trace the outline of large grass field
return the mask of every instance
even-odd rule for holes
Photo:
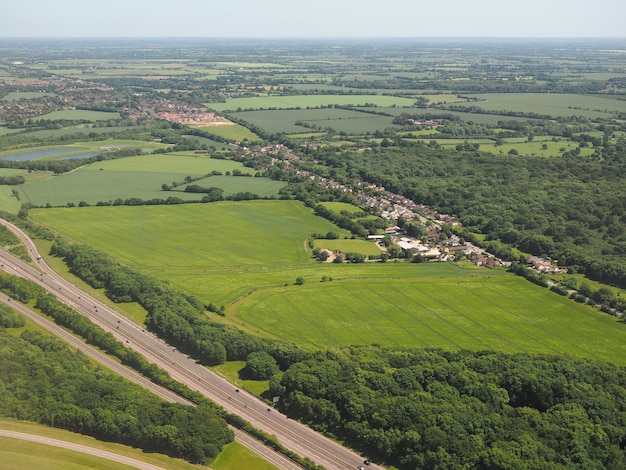
[[[197,128],[216,136],[233,141],[242,141],[246,139],[252,142],[261,140],[258,136],[245,127],[238,124],[216,125],[193,124],[189,126],[192,127]],[[215,148],[220,148],[226,144],[221,144],[220,146]]]
[[[522,93],[501,93],[497,94],[483,94],[471,95],[480,101],[456,104],[463,106],[477,106],[486,110],[495,111],[505,110],[512,111],[529,112],[547,115],[554,117],[561,116],[585,116],[590,118],[607,117],[612,116],[619,112],[626,112],[626,102],[606,95],[599,96],[568,94]]]
[[[246,98],[235,98],[227,100],[225,103],[207,103],[206,106],[219,112],[228,111],[245,110],[278,109],[313,108],[331,105],[354,106],[361,106],[367,104],[385,107],[395,105],[401,107],[409,107],[414,106],[415,100],[408,98],[390,96],[374,95],[335,95],[323,94],[321,95],[301,95],[279,96],[266,96]]]
[[[332,108],[328,109],[271,110],[237,112],[231,115],[273,133],[285,132],[291,134],[303,133],[310,129],[296,124],[297,120],[310,125],[314,125],[322,129],[331,128],[338,132],[345,132],[349,134],[362,134],[366,132],[373,132],[392,127],[400,130],[400,126],[393,125],[393,117],[365,113],[343,109]]]
[[[204,302],[226,305],[226,321],[260,334],[287,339],[309,349],[339,344],[377,343],[384,345],[479,349],[558,353],[609,360],[626,365],[626,328],[612,318],[502,271],[457,266],[446,263],[413,264],[401,262],[350,264],[316,263],[305,250],[305,239],[313,232],[340,231],[328,222],[312,215],[311,210],[294,201],[254,201],[165,207],[119,207],[31,210],[32,217],[73,239],[110,253],[123,264],[168,281],[182,291],[195,295]],[[305,279],[304,285],[294,285],[297,277]],[[322,278],[334,280],[321,283]]]
[[[245,173],[252,171],[239,163],[228,160],[212,159],[205,156],[195,156],[191,151],[173,154],[157,154],[123,158],[98,162],[83,167],[75,171],[56,176],[48,172],[35,172],[27,175],[27,183],[19,188],[21,200],[39,206],[63,206],[69,203],[77,204],[83,201],[91,205],[101,202],[113,201],[117,199],[139,198],[144,200],[157,199],[166,199],[171,196],[186,200],[200,200],[202,195],[177,191],[162,191],[162,184],[182,183],[187,176],[201,177],[213,171],[225,172],[237,169]],[[223,189],[226,195],[247,191],[258,194],[262,197],[276,195],[284,183],[263,178],[224,176],[216,176],[204,180],[200,185],[215,186]]]

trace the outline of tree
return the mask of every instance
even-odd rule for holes
[[[299,276],[299,277],[296,278],[295,285],[303,285],[305,283],[305,279],[304,278]]]
[[[268,380],[273,376],[280,371],[275,359],[267,353],[263,351],[255,352],[248,355],[246,362],[246,366],[243,371],[245,376],[254,380]]]

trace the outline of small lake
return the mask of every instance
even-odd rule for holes
[[[68,153],[68,149],[51,149],[45,150],[20,153],[9,155],[2,157],[3,160],[22,161],[27,161],[57,155]]]
[[[4,156],[0,158],[4,160],[19,161],[27,161],[64,154],[65,154],[72,150],[64,149],[51,149],[47,150],[44,150],[20,153],[13,154]],[[117,149],[108,149],[96,152],[84,153],[62,157],[57,160],[63,160],[87,158],[117,150]],[[153,148],[142,148],[142,152],[152,151],[155,149]]]

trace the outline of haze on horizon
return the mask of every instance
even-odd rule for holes
[[[416,0],[393,0],[385,2],[368,0],[322,0],[309,4],[287,0],[264,2],[249,0],[236,0],[217,2],[209,0],[110,0],[103,2],[84,0],[4,0],[2,7],[3,25],[0,31],[0,37],[138,37],[288,38],[292,37],[321,38],[443,37],[616,38],[626,37],[626,3],[622,0],[528,0],[524,2],[511,2],[491,0],[450,0],[443,2]]]

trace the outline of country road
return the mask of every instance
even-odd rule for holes
[[[28,441],[62,448],[78,452],[87,454],[129,466],[142,470],[167,470],[162,467],[157,466],[128,457],[100,449],[70,442],[41,436],[32,434],[28,434],[0,429],[0,436],[15,439],[19,439]]]
[[[231,413],[241,416],[255,427],[275,437],[285,447],[327,469],[355,469],[365,461],[363,457],[280,413],[256,397],[242,390],[238,392],[234,386],[155,336],[116,311],[80,290],[53,271],[39,254],[33,241],[17,227],[0,219],[0,223],[11,229],[24,243],[36,267],[29,265],[0,249],[0,267],[9,273],[29,279],[42,285],[59,299],[113,335],[127,346],[144,355],[146,359],[168,372],[174,379],[201,393]],[[382,468],[372,464],[371,469]],[[292,468],[300,468],[292,463]]]

